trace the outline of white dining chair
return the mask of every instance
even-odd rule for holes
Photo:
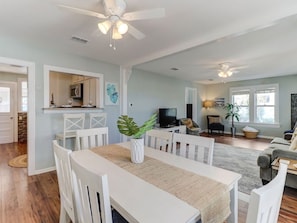
[[[159,130],[152,129],[148,131],[147,131],[145,135],[145,145],[149,147],[150,147],[167,152],[171,153],[172,151],[172,141],[173,133],[171,132]]]
[[[75,207],[73,193],[73,187],[71,171],[70,160],[70,155],[72,151],[68,149],[66,149],[59,145],[58,144],[57,140],[53,140],[54,159],[55,159],[56,169],[58,181],[60,197],[60,217],[59,222],[61,223],[65,223],[70,221],[70,220],[74,223],[78,222]]]
[[[109,143],[108,134],[108,127],[104,127],[100,128],[85,129],[77,130],[76,133],[76,150],[80,150],[93,148],[99,146],[107,145]]]
[[[288,166],[288,162],[280,159],[280,164],[277,176],[271,181],[267,184],[257,189],[253,189],[250,197],[248,210],[246,223],[277,223],[278,218],[284,189]]]
[[[74,156],[71,156],[71,164],[74,189],[75,203],[77,208],[77,212],[78,218],[79,223],[112,223],[112,216],[110,203],[108,181],[107,175],[99,172],[99,170],[94,172],[89,169],[83,164],[76,160]]]
[[[174,133],[173,134],[173,154],[179,155],[190,159],[206,163],[207,164],[212,165],[213,159],[214,139],[212,138],[186,134]]]
[[[84,129],[85,118],[85,114],[83,113],[80,113],[76,114],[63,114],[64,124],[63,128],[63,132],[61,133],[56,134],[56,140],[61,140],[62,142],[63,147],[66,147],[66,139],[69,138],[75,138],[76,136],[76,130],[83,129]]]
[[[89,115],[90,119],[89,128],[93,128],[106,127],[106,125],[107,113],[106,113],[100,112],[102,113],[90,113]]]

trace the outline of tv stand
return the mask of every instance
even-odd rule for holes
[[[154,129],[165,131],[174,132],[183,133],[181,134],[186,134],[186,127],[185,125],[181,125],[179,126],[163,127],[155,127]]]

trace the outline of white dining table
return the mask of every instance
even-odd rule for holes
[[[101,156],[89,150],[74,151],[72,155],[79,161],[83,163],[89,168],[95,171],[106,173],[108,176],[108,180],[111,204],[128,222],[148,223],[157,222],[171,223],[196,222],[201,218],[199,210],[193,207],[184,201],[169,193],[159,188],[132,174]],[[230,192],[230,208],[231,212],[227,222],[238,223],[238,181],[241,177],[240,174],[185,158],[151,148],[145,146],[145,156],[153,158],[162,162],[202,176],[204,176],[219,182],[227,186]],[[118,144],[126,149],[130,148],[130,142],[126,142]]]

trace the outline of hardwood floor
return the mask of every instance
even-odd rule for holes
[[[16,143],[12,143],[10,144],[0,144],[0,222],[1,223],[55,223],[59,222],[59,214],[60,206],[58,185],[55,171],[43,174],[32,176],[27,176],[27,168],[12,168],[7,165],[9,160],[19,155],[26,153],[26,144]],[[281,210],[280,212],[279,223],[297,223],[297,190],[286,188],[283,198]],[[236,146],[258,149],[262,150],[267,146],[270,140],[261,139],[251,140],[240,137],[233,138],[227,135],[223,136],[217,135],[213,135],[210,137],[214,137],[216,142],[228,144]],[[245,221],[248,205],[246,202],[239,201],[239,223],[244,223]]]
[[[1,223],[59,223],[59,213],[60,205],[58,185],[55,171],[47,173],[28,177],[26,168],[13,168],[8,166],[8,161],[17,156],[26,153],[26,144],[10,143],[12,144],[4,144],[0,145],[0,211],[1,209],[0,220]]]

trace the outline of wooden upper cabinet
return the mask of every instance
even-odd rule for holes
[[[75,83],[83,82],[85,78],[84,76],[80,75],[72,75],[72,82]]]
[[[83,105],[88,105],[90,102],[93,106],[98,105],[99,97],[98,93],[97,95],[98,90],[98,88],[97,90],[99,84],[97,83],[99,82],[98,78],[89,78],[85,79],[83,83],[84,83],[83,92]]]

